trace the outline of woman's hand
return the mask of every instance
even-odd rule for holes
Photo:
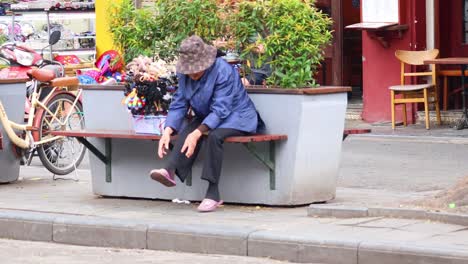
[[[186,157],[189,158],[193,155],[194,152],[197,145],[197,143],[199,139],[202,135],[202,133],[199,129],[195,129],[193,132],[188,135],[181,150],[181,153],[185,153]]]
[[[170,137],[172,135],[173,131],[173,129],[169,127],[166,127],[161,138],[159,142],[158,149],[158,155],[161,159],[162,158],[167,154],[167,150],[169,149]]]

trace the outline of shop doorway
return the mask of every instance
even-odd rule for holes
[[[316,6],[333,19],[334,23],[333,29],[334,33],[334,37],[333,44],[325,50],[325,57],[318,72],[315,77],[319,85],[340,86],[351,86],[353,91],[348,93],[348,105],[347,118],[354,119],[361,119],[362,106],[362,98],[362,32],[358,30],[353,30],[345,29],[345,26],[360,22],[360,0],[316,0]]]
[[[343,80],[342,85],[352,87],[352,92],[348,93],[349,104],[352,105],[362,106],[362,32],[358,30],[353,30],[343,29]],[[360,22],[360,0],[342,0],[342,5],[343,13],[342,11],[343,27]]]
[[[333,45],[325,49],[325,58],[321,66],[320,70],[315,77],[320,85],[343,86],[349,86],[353,87],[353,92],[349,94],[350,97],[362,99],[362,31],[348,30],[343,27],[348,25],[360,22],[360,0],[317,0],[315,5],[323,12],[329,15],[334,21],[333,32],[334,30]]]

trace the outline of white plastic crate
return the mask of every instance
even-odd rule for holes
[[[159,115],[157,116],[151,115],[147,116],[139,115],[134,115],[133,118],[133,125],[135,133],[144,134],[151,134],[162,135],[162,133],[164,129],[164,125],[166,120],[166,116]]]

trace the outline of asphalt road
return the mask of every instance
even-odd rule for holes
[[[438,190],[450,187],[460,179],[468,175],[468,141],[456,142],[448,142],[444,139],[432,140],[425,138],[414,138],[410,140],[401,138],[381,138],[350,136],[343,143],[342,156],[338,186],[348,188],[382,189],[394,191],[408,191],[417,192]]]

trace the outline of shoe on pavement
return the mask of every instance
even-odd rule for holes
[[[154,180],[159,182],[165,186],[168,187],[172,187],[176,186],[176,183],[174,179],[174,174],[163,168],[161,169],[156,169],[151,171],[150,173],[150,177]]]
[[[200,204],[197,209],[200,212],[212,212],[216,210],[217,208],[223,204],[223,201],[221,200],[218,202],[214,200],[205,198]]]

